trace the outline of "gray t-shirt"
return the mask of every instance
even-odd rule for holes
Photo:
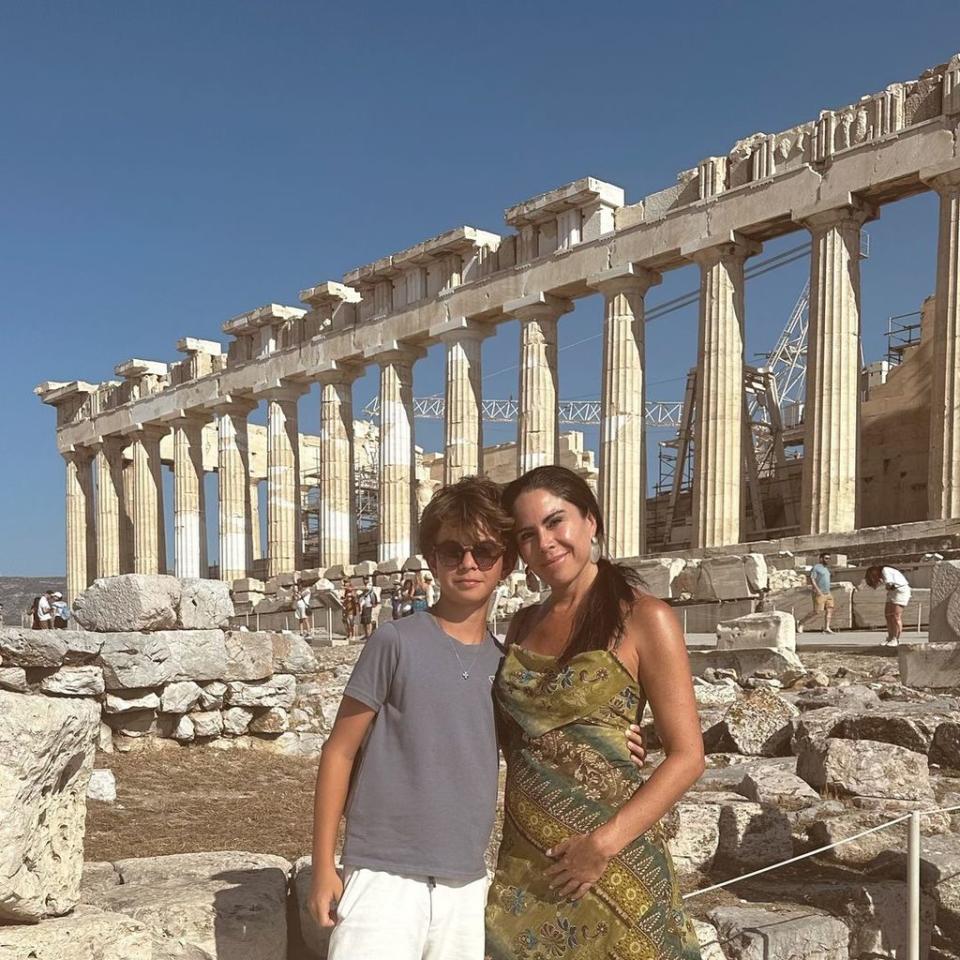
[[[344,865],[452,880],[475,880],[485,875],[484,853],[490,837],[496,809],[499,765],[491,686],[503,653],[489,633],[481,645],[463,645],[444,632],[431,614],[422,611],[401,620],[386,622],[367,640],[344,692],[377,711],[359,761],[346,808],[346,830],[342,858]]]
[[[810,574],[810,578],[812,582],[822,594],[826,594],[830,593],[831,587],[831,576],[829,568],[825,564],[817,563],[811,569]]]

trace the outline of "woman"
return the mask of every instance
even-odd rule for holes
[[[346,638],[350,640],[354,639],[356,619],[359,609],[358,601],[356,593],[352,585],[348,583],[344,586],[343,605],[343,616]]]
[[[429,608],[430,604],[428,598],[427,587],[423,573],[417,572],[412,595],[413,612],[426,612]]]
[[[550,589],[549,599],[515,617],[507,637],[508,650],[494,686],[507,772],[504,833],[487,907],[486,953],[489,960],[583,957],[598,960],[633,957],[655,960],[700,960],[696,936],[684,913],[671,859],[658,821],[699,777],[704,767],[702,740],[683,635],[668,605],[642,592],[635,573],[602,558],[603,524],[595,497],[582,479],[562,467],[546,466],[531,471],[506,487],[503,502],[514,518],[516,544],[522,560]],[[621,730],[641,713],[645,700],[650,703],[667,757],[646,780],[630,761]]]

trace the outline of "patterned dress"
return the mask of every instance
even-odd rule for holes
[[[612,858],[599,882],[578,902],[562,901],[543,873],[553,861],[544,852],[571,834],[585,834],[609,819],[643,783],[643,775],[631,761],[625,738],[626,725],[635,722],[642,700],[640,688],[612,652],[600,649],[577,655],[561,668],[554,657],[529,651],[511,645],[495,682],[495,696],[501,740],[507,763],[504,832],[486,911],[486,958],[494,960],[701,960],[696,935],[684,913],[671,859],[659,823]]]

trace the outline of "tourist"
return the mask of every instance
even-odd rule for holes
[[[397,583],[391,593],[391,605],[392,619],[396,620],[401,618],[402,595],[400,583]]]
[[[421,547],[441,590],[434,610],[381,625],[365,646],[347,686],[334,727],[323,747],[317,779],[310,910],[323,928],[334,926],[329,945],[329,960],[388,957],[392,960],[481,960],[484,951],[483,910],[487,884],[484,857],[494,820],[498,780],[498,756],[491,687],[502,653],[485,624],[487,602],[511,554],[503,542],[511,524],[500,504],[498,487],[489,480],[471,477],[437,491],[421,518]],[[350,803],[343,848],[344,880],[339,879],[334,863],[338,827],[350,790]],[[643,761],[638,733],[630,733],[637,764]]]
[[[372,635],[374,627],[374,607],[379,604],[379,590],[373,585],[370,576],[364,576],[363,581],[363,588],[359,596],[360,612],[360,620],[365,640]]]
[[[68,625],[70,614],[67,603],[63,599],[63,595],[59,592],[54,592],[51,596],[51,605],[53,617],[53,624],[54,628],[65,629]]]
[[[910,602],[911,590],[908,580],[902,572],[891,566],[872,565],[865,571],[865,583],[874,590],[882,586],[886,589],[885,617],[887,629],[887,635],[883,642],[884,645],[898,646],[902,633],[903,625],[902,620],[903,612]]]
[[[350,640],[354,639],[356,620],[359,608],[356,592],[351,584],[347,582],[344,587],[342,604],[343,610],[343,619],[346,638]]]
[[[412,612],[424,612],[430,607],[425,581],[421,572],[417,574],[413,582],[412,601]]]
[[[34,619],[34,629],[53,629],[52,599],[52,591],[48,590],[37,598]]]
[[[414,579],[408,578],[402,582],[401,591],[400,616],[402,618],[410,616],[414,613]]]
[[[829,554],[821,553],[818,558],[818,562],[812,566],[809,575],[809,581],[811,586],[813,607],[802,619],[797,622],[797,632],[802,633],[806,624],[812,619],[822,613],[824,618],[823,632],[829,634],[835,633],[831,628],[831,622],[835,605],[831,592],[831,573],[828,565]]]
[[[422,577],[426,598],[428,608],[432,608],[436,602],[437,598],[437,594],[435,584],[431,574],[427,572]]]
[[[302,580],[298,580],[294,593],[296,617],[299,625],[299,631],[302,636],[309,634],[310,629],[309,616],[309,608],[311,597],[311,591],[309,586],[305,585]]]
[[[486,911],[486,956],[492,960],[527,960],[539,938],[548,936],[550,958],[643,956],[658,960],[700,960],[697,936],[687,916],[660,820],[696,781],[704,769],[703,743],[684,636],[670,606],[643,591],[636,572],[603,558],[603,521],[594,495],[583,478],[560,466],[545,466],[532,470],[506,487],[503,502],[514,518],[516,544],[522,560],[551,591],[547,601],[525,608],[512,622],[507,637],[507,653],[493,689],[501,744],[507,764],[504,831]],[[646,780],[632,765],[619,731],[643,706],[648,701],[666,757]]]

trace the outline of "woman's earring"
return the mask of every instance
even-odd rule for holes
[[[539,593],[541,589],[541,581],[528,565],[526,569],[525,580],[527,589],[532,592]]]
[[[598,537],[594,536],[591,539],[590,561],[594,563],[598,563],[601,557],[601,549]]]

